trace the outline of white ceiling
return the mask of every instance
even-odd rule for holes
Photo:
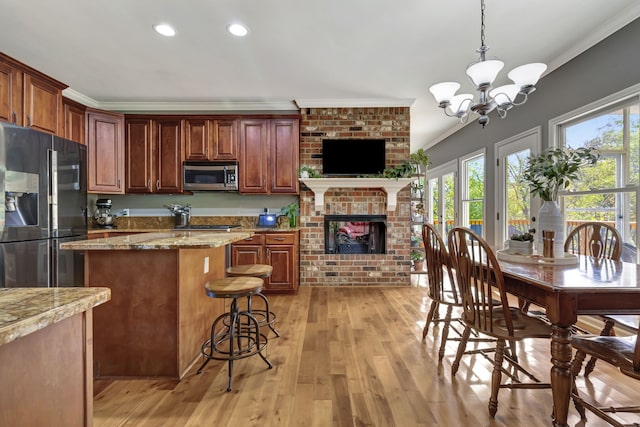
[[[64,94],[97,107],[123,111],[230,109],[234,110],[295,109],[297,105],[310,106],[411,105],[411,150],[434,143],[460,126],[455,119],[444,117],[427,88],[440,81],[455,80],[463,84],[461,91],[473,91],[464,73],[467,65],[476,60],[475,50],[480,44],[480,0],[320,0],[102,0],[0,0],[0,51],[71,86]],[[640,16],[640,0],[486,0],[486,44],[491,47],[490,56],[498,56],[506,65],[496,84],[504,84],[509,69],[528,62],[546,62],[552,70]],[[237,39],[225,32],[226,25],[239,20],[250,28],[249,36]],[[152,24],[168,22],[178,30],[174,38],[165,38],[152,31]],[[544,97],[544,92],[540,90],[531,96]]]

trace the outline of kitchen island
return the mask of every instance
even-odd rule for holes
[[[111,377],[151,377],[181,379],[200,355],[200,347],[209,335],[212,321],[226,309],[223,300],[207,298],[203,285],[208,281],[224,277],[226,247],[231,243],[250,237],[252,232],[169,231],[163,232],[136,234],[71,242],[61,245],[61,249],[85,250],[85,287],[110,287],[112,294],[111,303],[94,311],[94,376],[102,378]]]
[[[62,425],[70,427],[91,426],[93,421],[93,379],[91,370],[92,360],[92,309],[110,300],[110,290],[105,288],[1,288],[0,293],[0,376],[2,383],[0,390],[0,426],[27,426]]]

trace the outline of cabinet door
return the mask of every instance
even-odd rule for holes
[[[253,264],[262,264],[262,245],[252,245],[232,244],[231,251],[231,266]]]
[[[212,148],[212,160],[238,160],[237,120],[211,120],[209,123],[209,131],[210,145]]]
[[[155,152],[156,168],[156,181],[155,192],[164,193],[177,193],[182,192],[182,143],[183,139],[182,132],[182,124],[181,120],[175,120],[161,120],[156,122],[156,148]]]
[[[0,121],[20,125],[22,125],[22,83],[23,73],[6,64],[0,62]]]
[[[25,74],[24,77],[24,101],[23,124],[28,127],[45,132],[57,135],[62,135],[61,129],[62,125],[62,94],[59,88],[39,78]]]
[[[266,245],[266,263],[273,267],[272,275],[265,281],[264,291],[291,291],[296,289],[297,285],[297,279],[295,276],[296,269],[294,265],[294,252],[295,248],[294,245]]]
[[[239,143],[239,193],[256,193],[267,194],[268,154],[268,121],[264,120],[240,120]]]
[[[298,168],[299,170],[299,139],[298,120],[292,119],[270,120],[270,136],[269,140],[270,156],[269,167],[270,165],[270,182],[269,193],[299,194]]]
[[[64,99],[63,100],[64,122],[64,138],[77,142],[84,145],[86,144],[85,138],[86,134],[85,121],[86,108],[80,104]]]
[[[126,121],[126,193],[148,193],[152,192],[152,183],[154,180],[152,169],[153,162],[152,155],[153,148],[152,139],[152,121],[143,119],[132,119]]]
[[[124,116],[119,114],[92,111],[87,114],[88,127],[87,140],[88,164],[88,191],[94,193],[124,194]]]
[[[208,124],[211,121],[204,120],[185,120],[185,160],[208,160],[210,151],[209,148],[209,133]]]

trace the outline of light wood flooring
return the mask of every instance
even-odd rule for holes
[[[152,380],[95,381],[94,426],[143,426],[147,427],[174,426],[451,426],[457,427],[498,426],[551,426],[551,390],[500,390],[497,418],[490,418],[487,409],[491,371],[491,363],[481,356],[465,356],[456,378],[451,377],[449,369],[458,344],[449,342],[443,364],[437,365],[441,325],[431,330],[426,340],[422,341],[422,330],[430,301],[424,287],[389,288],[367,287],[352,288],[302,287],[296,296],[269,296],[271,307],[277,314],[277,327],[282,337],[270,336],[267,355],[275,367],[270,370],[258,356],[237,361],[234,367],[233,390],[226,393],[227,364],[212,360],[201,375],[195,374],[199,361],[182,381]],[[578,384],[583,393],[627,403],[640,402],[640,384],[626,378],[601,361],[587,381],[580,377]],[[542,379],[549,378],[549,340],[532,340],[519,347],[519,359]],[[588,412],[587,427],[598,427],[608,425]],[[569,425],[582,425],[573,405],[570,410]]]

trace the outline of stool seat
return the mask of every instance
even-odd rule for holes
[[[205,283],[205,291],[208,296],[214,298],[236,298],[256,294],[261,292],[263,284],[263,280],[257,277],[243,276],[237,277],[229,277],[212,281]]]
[[[226,269],[226,273],[230,276],[247,276],[258,277],[263,278],[270,277],[273,271],[273,267],[271,265],[261,264],[248,264],[244,265],[241,265],[229,267]]]

